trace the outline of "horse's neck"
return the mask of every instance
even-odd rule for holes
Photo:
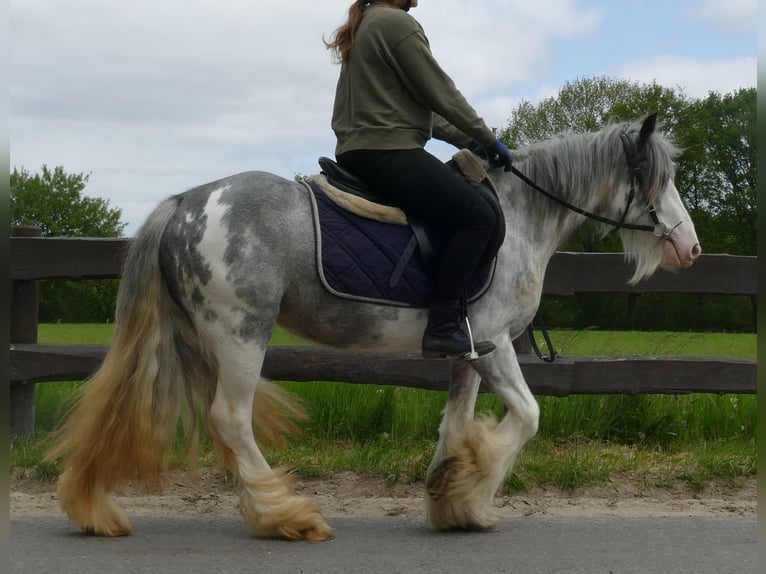
[[[609,186],[604,170],[594,169],[595,162],[585,139],[570,146],[565,142],[532,152],[521,162],[520,170],[546,191],[557,196],[582,209],[594,210]],[[511,188],[507,191],[512,214],[507,226],[520,229],[537,251],[539,256],[547,261],[555,252],[585,221],[582,216],[570,210],[523,183],[512,174],[506,181]]]

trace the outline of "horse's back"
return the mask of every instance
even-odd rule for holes
[[[176,196],[177,206],[176,211],[167,228],[163,240],[167,243],[181,240],[187,247],[189,239],[195,237],[201,241],[216,239],[223,233],[231,244],[244,240],[244,235],[265,240],[264,231],[274,229],[287,230],[289,225],[296,223],[296,219],[310,217],[310,205],[306,189],[303,185],[271,173],[259,171],[248,171],[193,188]],[[310,223],[310,219],[301,223]]]
[[[199,212],[200,206],[206,206],[209,211],[218,207],[222,210],[230,209],[234,212],[244,209],[254,216],[256,211],[267,209],[276,214],[284,208],[288,210],[300,204],[305,204],[306,190],[303,185],[272,173],[261,171],[247,171],[195,187],[176,196],[179,201],[179,211],[185,215]]]

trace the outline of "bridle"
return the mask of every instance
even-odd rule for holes
[[[680,226],[682,222],[671,227],[660,221],[653,203],[648,206],[648,212],[654,225],[631,223],[625,221],[628,212],[635,198],[637,190],[643,189],[644,183],[642,167],[647,160],[644,150],[639,150],[635,143],[627,133],[621,133],[621,139],[628,164],[631,170],[631,186],[628,194],[626,206],[619,221],[614,220],[585,210],[574,205],[542,188],[522,173],[516,168],[512,166],[510,171],[531,187],[555,202],[569,209],[590,219],[612,226],[611,234],[621,229],[626,229],[650,232],[660,239],[669,239],[673,232]]]
[[[662,239],[668,239],[675,230],[683,222],[680,222],[671,228],[659,220],[656,210],[653,204],[649,204],[648,208],[648,212],[654,224],[653,226],[628,224],[624,221],[635,197],[637,188],[640,189],[644,187],[644,182],[643,175],[641,170],[642,166],[647,160],[645,151],[638,149],[633,139],[627,133],[621,133],[621,139],[628,164],[631,169],[631,187],[628,196],[626,207],[619,222],[611,231],[612,234],[617,231],[622,227],[647,231],[651,231],[656,236]]]

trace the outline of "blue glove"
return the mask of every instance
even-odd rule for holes
[[[504,166],[504,171],[507,172],[511,171],[513,157],[509,149],[500,140],[496,140],[489,148],[488,151],[489,157],[488,157],[490,164],[496,167]]]

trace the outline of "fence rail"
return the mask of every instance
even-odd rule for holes
[[[754,361],[746,359],[707,357],[659,356],[560,357],[553,363],[545,363],[532,355],[519,355],[520,364],[530,387],[535,394],[562,396],[574,394],[622,394],[741,393],[754,393]],[[447,390],[451,378],[451,361],[442,359],[424,359],[413,353],[357,353],[324,348],[295,346],[269,346],[261,373],[265,378],[301,382],[323,380],[362,384],[389,385],[434,390]],[[20,344],[12,346],[11,363],[11,383],[31,383],[85,379],[98,368],[108,350],[107,346],[79,346]]]
[[[757,291],[757,257],[708,254],[701,256],[693,267],[679,272],[660,271],[646,281],[636,286],[625,284],[633,272],[619,253],[584,253],[558,252],[552,258],[547,269],[543,290],[546,295],[570,296],[579,293],[690,293],[755,295]],[[119,278],[123,259],[132,240],[124,238],[65,238],[13,237],[10,243],[10,278],[15,280]]]
[[[36,383],[84,379],[98,368],[107,350],[104,346],[41,345],[37,343],[38,281],[44,279],[96,279],[119,278],[123,259],[132,240],[123,238],[41,238],[35,228],[14,228],[10,244],[10,277],[13,283],[13,297],[11,319],[11,429],[14,436],[32,436],[34,427],[34,391]],[[528,346],[518,344],[521,367],[534,393],[552,395],[619,393],[623,394],[708,392],[713,393],[756,393],[756,361],[751,359],[688,356],[562,357],[551,363],[545,363],[528,354]],[[547,269],[543,289],[545,295],[571,296],[580,293],[694,293],[744,295],[756,298],[757,258],[725,255],[703,255],[692,268],[676,273],[660,271],[647,281],[635,286],[626,285],[632,272],[621,254],[559,253],[555,254]],[[447,360],[424,359],[415,354],[359,353],[316,347],[271,346],[268,350],[262,375],[271,379],[300,381],[327,380],[364,384],[393,385],[446,391],[451,378],[451,362]]]

